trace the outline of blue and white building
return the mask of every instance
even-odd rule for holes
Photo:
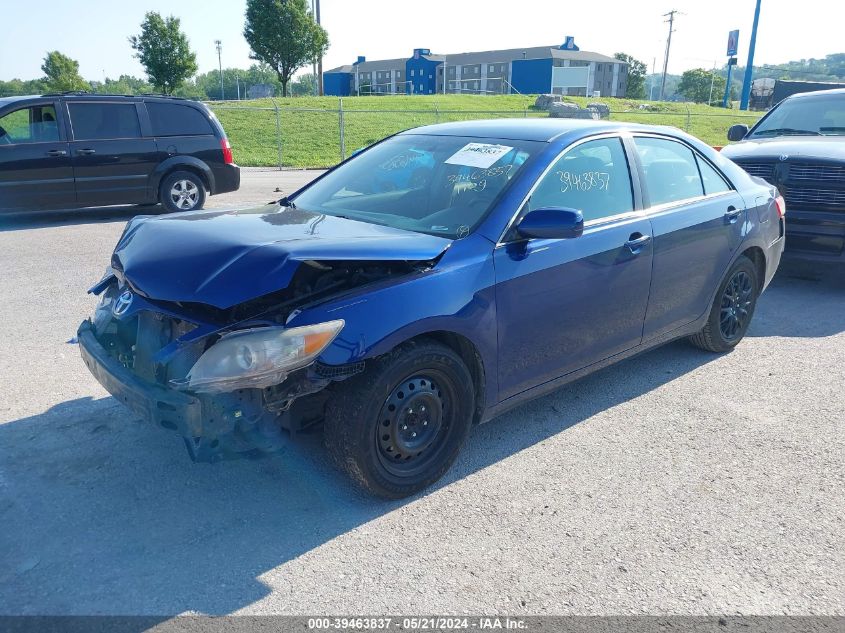
[[[521,48],[441,55],[424,48],[414,49],[410,58],[370,61],[360,56],[355,63],[332,69],[324,73],[324,92],[328,95],[344,96],[366,94],[436,94],[440,93],[495,94],[544,94],[548,93],[577,96],[625,97],[627,89],[627,64],[609,56],[580,50],[569,35],[563,45]]]

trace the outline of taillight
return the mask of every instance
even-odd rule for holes
[[[784,218],[786,211],[786,205],[783,196],[779,195],[775,198],[775,202],[779,218]]]
[[[226,164],[233,164],[234,163],[231,145],[226,137],[221,140],[221,146],[223,154],[224,162]]]

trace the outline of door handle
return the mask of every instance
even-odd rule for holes
[[[728,223],[732,224],[736,223],[743,211],[733,206],[729,206],[725,214],[725,217]]]
[[[46,152],[47,156],[54,157],[60,157],[68,155],[66,150],[51,150]]]
[[[82,149],[77,149],[76,152],[79,155],[92,155],[96,153],[96,150],[89,148],[86,148]]]
[[[628,241],[625,244],[633,254],[638,254],[643,247],[651,241],[651,235],[644,235],[640,233],[635,233],[630,236]]]

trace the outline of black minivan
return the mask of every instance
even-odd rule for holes
[[[206,196],[237,190],[240,184],[240,170],[233,160],[231,147],[217,118],[204,104],[184,99],[160,96],[119,96],[70,93],[0,98],[0,210],[27,210],[129,204],[161,204],[171,212],[202,209]]]

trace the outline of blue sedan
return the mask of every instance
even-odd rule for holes
[[[80,325],[79,338],[83,360],[102,385],[141,417],[180,434],[194,460],[211,461],[274,451],[298,433],[322,428],[330,457],[366,490],[383,497],[405,497],[434,483],[452,465],[472,425],[626,357],[681,337],[710,352],[728,352],[745,336],[759,296],[776,272],[784,245],[784,202],[774,187],[750,175],[696,139],[671,128],[553,119],[461,122],[417,128],[386,139],[364,150],[283,200],[257,209],[195,212],[132,219],[119,240],[104,278],[91,289],[102,298],[93,316]]]

